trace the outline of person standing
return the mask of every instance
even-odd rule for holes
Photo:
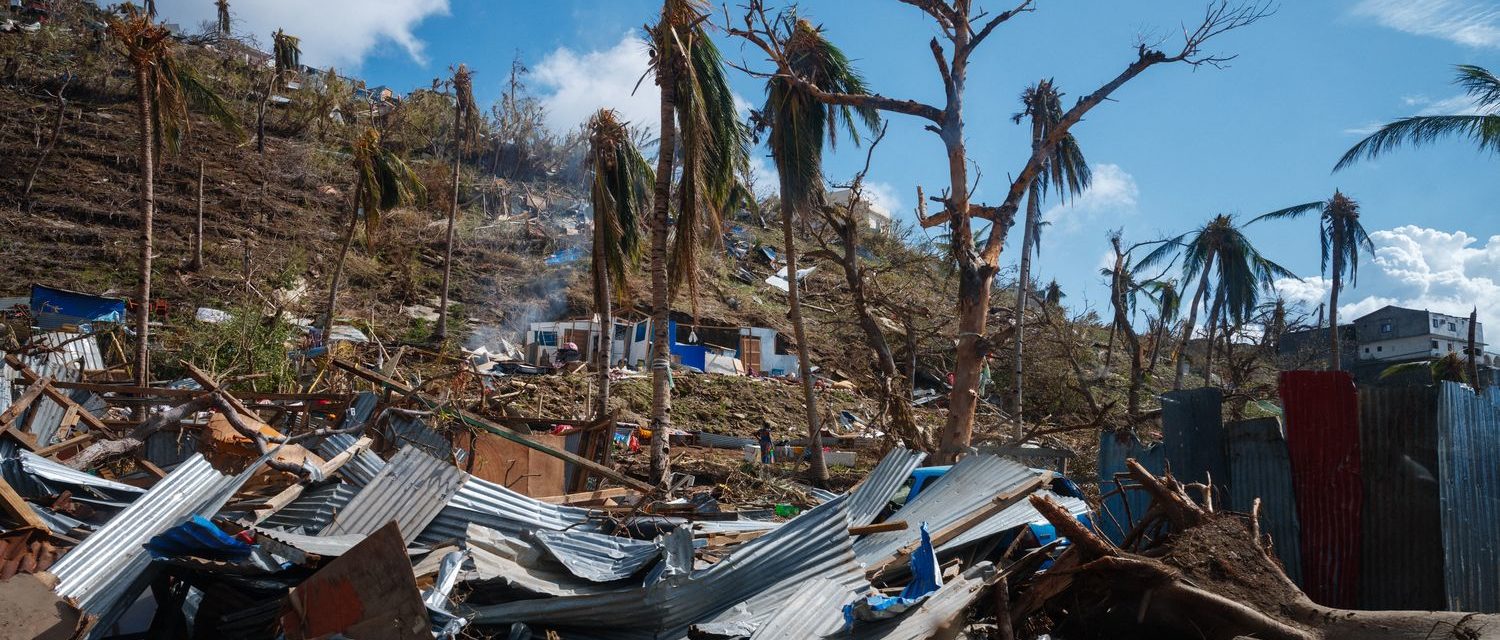
[[[761,452],[761,460],[762,464],[772,464],[774,460],[773,429],[769,419],[763,419],[763,425],[757,433]]]

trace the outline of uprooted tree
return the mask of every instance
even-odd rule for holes
[[[1031,504],[1071,542],[1052,567],[1025,584],[1009,608],[1012,621],[1023,627],[1035,620],[1055,619],[1078,629],[1110,629],[1111,637],[1174,637],[1215,639],[1254,638],[1266,640],[1421,640],[1486,638],[1500,633],[1500,616],[1457,612],[1403,611],[1358,611],[1329,608],[1315,603],[1288,578],[1259,529],[1259,499],[1246,516],[1216,510],[1211,498],[1195,499],[1189,489],[1211,497],[1214,487],[1181,483],[1168,473],[1158,478],[1133,459],[1127,461],[1130,475],[1152,499],[1152,505],[1123,541],[1128,551],[1102,538],[1048,498],[1032,496]],[[1048,616],[1066,611],[1066,618]]]
[[[997,207],[971,202],[970,161],[965,147],[963,98],[971,54],[999,26],[1017,15],[1035,10],[1035,0],[1023,0],[1013,8],[993,15],[975,7],[973,0],[901,0],[921,10],[936,23],[948,45],[934,38],[928,43],[946,95],[941,106],[881,95],[839,93],[798,73],[788,53],[788,43],[762,0],[749,0],[740,25],[728,31],[761,49],[776,69],[760,75],[782,77],[824,104],[876,109],[913,116],[929,122],[924,128],[937,134],[946,147],[950,183],[941,195],[931,198],[943,208],[931,216],[924,215],[919,189],[919,222],[926,228],[948,225],[952,257],[959,273],[957,362],[948,419],[943,432],[938,460],[951,461],[968,447],[972,435],[981,365],[994,342],[986,333],[990,297],[1006,237],[1021,202],[1059,144],[1075,124],[1127,82],[1154,66],[1178,62],[1196,66],[1221,66],[1234,57],[1203,52],[1204,45],[1214,37],[1257,21],[1271,14],[1271,8],[1258,0],[1241,2],[1211,1],[1197,25],[1183,25],[1181,46],[1174,54],[1160,50],[1161,41],[1138,41],[1135,58],[1119,74],[1080,99],[1059,118],[1047,135],[1029,149],[1028,158],[1009,184],[1003,201]],[[975,220],[990,224],[976,245]]]

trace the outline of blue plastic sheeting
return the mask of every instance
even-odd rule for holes
[[[1216,487],[1216,506],[1238,508],[1227,500],[1223,490],[1229,476],[1222,434],[1222,392],[1217,387],[1167,392],[1161,396],[1162,408],[1163,446],[1167,463],[1176,479],[1184,483],[1206,483],[1211,479]]]
[[[1500,522],[1500,411],[1500,391],[1492,387],[1482,396],[1477,396],[1465,386],[1445,381],[1439,395],[1438,462],[1440,472],[1439,501],[1444,553],[1446,605],[1449,610],[1489,613],[1500,612]]]
[[[927,525],[924,521],[920,527],[920,544],[914,551],[908,563],[913,578],[898,596],[870,595],[846,605],[843,610],[846,628],[851,627],[855,621],[875,621],[893,618],[919,604],[943,585],[941,570]]]
[[[1289,578],[1300,586],[1302,577],[1300,550],[1300,526],[1297,517],[1295,493],[1293,489],[1289,454],[1280,422],[1275,417],[1226,423],[1225,434],[1230,472],[1228,490],[1231,502],[1248,512],[1256,498],[1261,500],[1260,522],[1263,534],[1269,535],[1275,552]]]
[[[1137,520],[1142,517],[1150,505],[1150,497],[1137,488],[1131,488],[1135,484],[1125,476],[1127,459],[1135,459],[1149,471],[1155,474],[1162,474],[1165,464],[1165,448],[1158,443],[1145,445],[1133,434],[1126,432],[1104,432],[1101,437],[1098,462],[1098,482],[1101,495],[1109,494],[1119,488],[1115,481],[1116,474],[1121,474],[1121,481],[1126,489],[1122,495],[1116,494],[1103,498],[1099,518],[1100,529],[1109,540],[1120,545]]]
[[[242,559],[249,556],[253,549],[252,545],[226,534],[210,521],[200,515],[193,515],[188,520],[153,537],[146,545],[147,550],[157,559],[186,556],[214,559]]]
[[[554,266],[572,263],[580,259],[583,255],[583,251],[578,248],[568,248],[554,253],[545,259],[545,263],[550,266]]]
[[[30,306],[34,313],[43,313],[92,322],[103,322],[124,323],[126,319],[126,303],[124,299],[102,297],[89,294],[33,284],[31,288]]]

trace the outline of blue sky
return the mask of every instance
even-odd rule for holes
[[[1361,202],[1365,226],[1376,238],[1377,254],[1363,258],[1358,289],[1345,291],[1343,312],[1358,314],[1392,302],[1463,314],[1475,303],[1490,321],[1500,321],[1500,162],[1457,141],[1397,153],[1334,175],[1329,172],[1339,155],[1374,125],[1405,114],[1457,112],[1473,108],[1450,83],[1454,63],[1473,63],[1500,71],[1500,3],[1495,0],[1305,0],[1284,2],[1270,19],[1210,42],[1209,49],[1239,55],[1226,69],[1159,66],[1127,85],[1073,130],[1096,172],[1096,188],[1066,207],[1050,203],[1038,277],[1059,279],[1074,305],[1106,303],[1098,273],[1109,229],[1122,227],[1128,240],[1147,240],[1188,230],[1218,212],[1253,214],[1329,196],[1338,187]],[[659,4],[648,1],[329,0],[314,3],[279,0],[232,0],[239,27],[265,40],[278,25],[303,38],[306,63],[356,72],[372,83],[404,89],[425,85],[459,61],[476,68],[480,102],[497,99],[512,56],[518,51],[534,71],[530,83],[551,109],[555,126],[573,126],[598,106],[613,106],[637,122],[655,119],[654,92],[648,81],[630,95],[644,68],[645,52],[636,38]],[[1038,10],[1002,25],[973,56],[966,99],[968,149],[982,173],[977,199],[997,198],[1025,159],[1025,132],[1010,121],[1021,89],[1040,78],[1052,77],[1069,96],[1083,95],[1116,74],[1133,56],[1133,44],[1142,33],[1170,37],[1201,14],[1206,1],[1041,0]],[[918,10],[892,0],[811,0],[801,3],[803,13],[826,28],[882,94],[937,102],[941,93],[926,42],[936,31]],[[942,144],[914,118],[895,115],[871,172],[885,203],[909,219],[917,184],[935,193],[947,182]],[[1314,302],[1327,294],[1319,266],[1315,221],[1310,219],[1251,226],[1251,236],[1262,252],[1306,278],[1281,284],[1284,296]],[[159,0],[166,19],[192,26],[211,15],[208,0]],[[846,180],[863,160],[863,151],[843,145],[826,163],[830,180]],[[736,92],[751,104],[762,100],[761,81],[733,71]],[[763,69],[760,55],[724,38],[725,55]],[[980,7],[1001,9],[1015,3],[979,0]]]

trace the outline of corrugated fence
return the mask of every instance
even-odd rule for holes
[[[1240,511],[1249,511],[1257,497],[1261,500],[1261,525],[1263,533],[1270,536],[1273,547],[1287,574],[1297,584],[1302,584],[1300,536],[1288,449],[1280,422],[1275,417],[1226,423],[1224,436],[1229,465],[1228,490],[1230,500]]]
[[[1162,409],[1163,447],[1166,461],[1175,477],[1185,483],[1215,483],[1215,505],[1226,506],[1226,496],[1223,490],[1229,476],[1222,433],[1222,391],[1216,387],[1167,392],[1161,396]]]
[[[1159,443],[1143,444],[1134,434],[1127,432],[1104,432],[1101,436],[1098,463],[1098,485],[1102,500],[1099,527],[1106,537],[1119,545],[1149,507],[1151,500],[1143,491],[1132,489],[1133,484],[1126,475],[1125,460],[1133,458],[1151,472],[1158,474],[1163,472],[1165,464],[1165,450]],[[1120,493],[1110,493],[1122,488]]]
[[[1465,386],[1449,382],[1441,386],[1438,413],[1438,451],[1439,503],[1447,608],[1461,611],[1500,612],[1500,390],[1489,388],[1484,396],[1477,396]]]
[[[1361,545],[1361,518],[1362,490],[1357,393],[1351,377],[1345,372],[1283,371],[1279,385],[1286,418],[1287,440],[1301,528],[1301,552],[1304,591],[1315,601],[1326,606],[1349,608],[1357,606]]]
[[[1437,388],[1427,386],[1359,387],[1359,435],[1360,469],[1363,483],[1361,560],[1358,605],[1362,608],[1389,610],[1434,610],[1443,608],[1443,558],[1438,505]]]

